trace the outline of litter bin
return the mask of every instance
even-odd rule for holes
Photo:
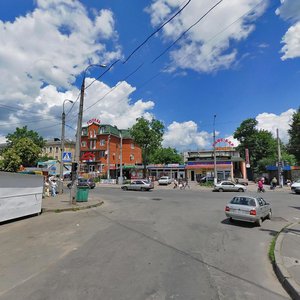
[[[78,202],[86,202],[88,201],[89,187],[79,187],[78,185],[77,189],[76,200]]]

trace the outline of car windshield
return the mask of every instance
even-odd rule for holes
[[[255,200],[251,198],[241,197],[234,197],[231,201],[230,203],[233,204],[243,205],[250,206],[256,206],[255,201]]]

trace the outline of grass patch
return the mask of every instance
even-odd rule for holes
[[[214,185],[214,183],[212,182],[207,182],[203,183],[200,183],[200,186],[211,187],[215,186]]]
[[[275,263],[275,253],[274,253],[276,241],[278,236],[280,232],[278,232],[274,237],[271,242],[270,245],[268,255],[270,260],[272,264]]]

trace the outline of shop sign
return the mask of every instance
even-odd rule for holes
[[[88,125],[92,125],[90,124],[95,123],[99,125],[100,125],[100,120],[96,118],[93,118],[88,121],[87,122]]]
[[[229,139],[221,138],[220,138],[216,140],[213,144],[213,146],[214,146],[219,143],[223,143],[221,142],[229,144],[231,147],[234,147],[233,141],[232,143]]]

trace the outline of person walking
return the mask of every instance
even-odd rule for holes
[[[53,176],[52,175],[49,179],[49,181],[51,189],[51,196],[54,197],[56,196],[56,191],[57,187],[56,178]]]
[[[277,185],[277,178],[274,176],[271,182],[271,189],[274,190],[275,190],[275,189]]]
[[[264,189],[262,180],[259,180],[258,183],[258,190],[256,191],[260,192],[264,192]]]

